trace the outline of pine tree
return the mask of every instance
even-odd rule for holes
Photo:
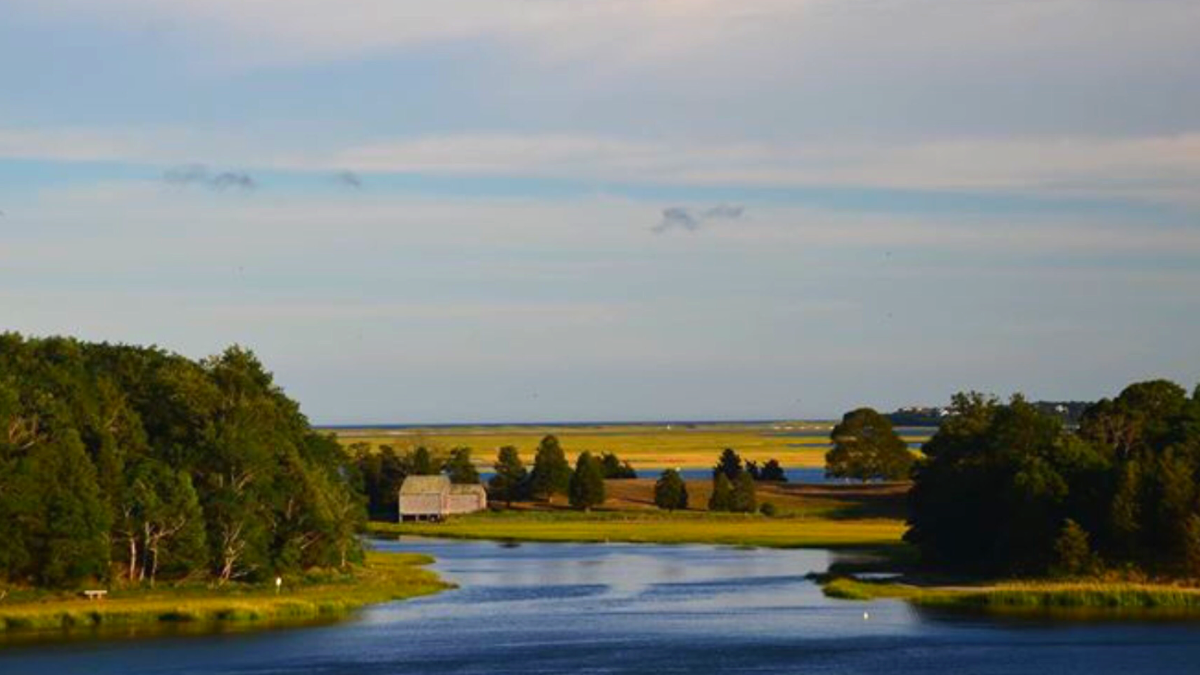
[[[540,500],[549,500],[552,495],[566,493],[569,488],[570,479],[572,474],[571,468],[556,437],[550,434],[542,439],[535,456],[534,466],[530,478],[531,495]]]
[[[457,484],[480,484],[480,475],[471,460],[471,449],[467,447],[459,447],[451,450],[451,456],[446,465],[446,470],[452,483]]]
[[[733,487],[729,480],[724,473],[717,473],[713,481],[713,489],[708,504],[708,509],[711,511],[722,512],[731,510]]]
[[[1073,520],[1067,518],[1054,545],[1054,551],[1056,559],[1055,569],[1061,576],[1078,576],[1094,570],[1096,561],[1090,546],[1088,533]]]
[[[599,461],[589,452],[584,451],[578,458],[575,469],[570,479],[569,486],[569,495],[570,503],[573,507],[588,511],[593,507],[603,503],[606,496],[603,469]]]
[[[744,473],[738,477],[734,484],[732,492],[729,510],[734,512],[745,513],[754,513],[757,509],[755,489],[755,484],[754,480],[749,473]]]
[[[736,480],[743,472],[743,465],[740,456],[731,448],[726,448],[720,456],[717,464],[713,470],[714,479],[717,474],[722,474],[731,482]]]
[[[661,509],[672,511],[677,509],[682,510],[687,509],[688,503],[687,488],[678,471],[671,469],[666,469],[655,484],[654,496],[655,504]]]
[[[494,468],[495,474],[489,482],[490,491],[495,498],[503,501],[509,506],[515,501],[519,499],[528,479],[528,475],[517,450],[513,445],[500,447]]]

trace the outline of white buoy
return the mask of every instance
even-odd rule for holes
[[[863,619],[865,620],[869,620],[869,612],[865,611],[863,613]]]

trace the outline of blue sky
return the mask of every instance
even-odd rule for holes
[[[1095,398],[1140,378],[1169,377],[1192,387],[1200,371],[1200,5],[1190,0],[379,0],[0,0],[0,326],[23,332],[155,344],[198,358],[234,342],[254,348],[315,421],[327,423],[830,417],[851,407],[938,403],[964,388],[1048,398]]]

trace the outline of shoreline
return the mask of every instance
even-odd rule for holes
[[[867,601],[882,599],[902,600],[918,607],[945,610],[979,612],[987,614],[1085,620],[1109,618],[1183,618],[1200,619],[1200,588],[1173,585],[1168,583],[1144,583],[1080,579],[1072,580],[1011,580],[975,585],[918,585],[901,581],[872,581],[837,575],[822,575],[816,578],[826,596],[842,600]]]
[[[182,627],[190,629],[256,629],[297,625],[343,618],[366,606],[432,594],[455,587],[424,567],[433,563],[433,558],[421,554],[368,552],[365,564],[348,573],[334,573],[310,580],[276,594],[272,585],[233,586],[222,589],[186,589],[163,586],[158,589],[116,590],[107,599],[91,601],[75,597],[56,597],[18,602],[0,602],[0,646],[14,638],[46,636],[57,633],[67,636],[145,628],[151,632],[175,632]]]

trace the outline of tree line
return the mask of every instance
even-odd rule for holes
[[[1105,570],[1200,578],[1200,386],[1191,394],[1173,382],[1157,380],[1130,385],[1116,397],[1088,406],[1075,430],[1018,396],[1005,403],[976,393],[955,395],[951,413],[924,447],[924,457],[915,464],[910,502],[910,529],[905,538],[919,547],[923,563],[935,568],[995,574],[1082,574]]]
[[[66,338],[27,339],[15,333],[0,334],[0,579],[11,582],[60,587],[91,579],[153,582],[162,578],[207,577],[221,583],[319,566],[345,565],[362,557],[356,533],[366,515],[343,451],[333,438],[313,432],[297,404],[286,396],[252,353],[237,347],[198,362],[154,348],[88,343]]]

